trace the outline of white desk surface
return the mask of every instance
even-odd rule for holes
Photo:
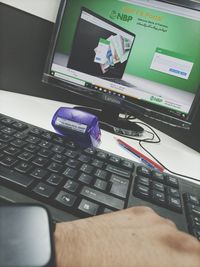
[[[54,101],[36,97],[0,90],[0,113],[13,117],[46,129],[55,132],[51,124],[51,120],[56,110],[61,106],[70,107],[71,105],[62,102]],[[157,130],[156,131],[161,139],[161,142],[157,144],[153,144],[143,143],[146,148],[162,163],[171,171],[192,177],[200,179],[200,153],[199,153],[174,139],[163,133]],[[111,134],[105,131],[102,132],[100,148],[132,160],[138,160],[133,155],[126,151],[117,144],[115,139],[116,135]],[[120,138],[146,155],[151,158],[139,145],[138,142],[126,138],[120,137]]]

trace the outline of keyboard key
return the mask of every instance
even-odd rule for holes
[[[128,190],[129,182],[129,180],[123,178],[117,175],[113,174],[112,173],[110,180],[111,183],[112,181],[112,187],[111,185],[110,193],[120,197],[122,198],[126,198]]]
[[[52,151],[54,151],[56,153],[62,153],[64,151],[64,147],[63,146],[55,145],[52,147]]]
[[[67,167],[69,168],[66,168],[64,172],[63,173],[63,174],[65,177],[73,179],[77,176],[78,172],[78,171],[74,169]]]
[[[100,179],[96,179],[95,184],[94,182],[94,187],[103,191],[105,191],[108,185],[108,183],[107,182]]]
[[[106,170],[110,172],[124,177],[129,178],[131,177],[131,171],[123,169],[119,167],[112,165],[108,164],[106,167]]]
[[[121,161],[120,157],[116,156],[110,156],[109,159],[109,161],[115,164],[119,164]]]
[[[17,148],[12,146],[10,146],[4,149],[4,151],[5,153],[13,156],[19,153],[21,151]],[[4,146],[6,146],[5,144]]]
[[[26,142],[20,139],[16,139],[12,141],[11,144],[19,148],[20,148],[27,144]]]
[[[16,158],[15,158],[11,156],[6,156],[6,157],[0,160],[0,164],[4,165],[5,166],[10,167],[14,165],[17,161]]]
[[[52,160],[57,162],[60,163],[61,163],[67,158],[61,154],[55,154],[52,158]]]
[[[164,183],[164,179],[165,181],[163,173],[158,172],[156,171],[152,171],[152,179],[162,183]]]
[[[47,171],[43,169],[39,168],[35,168],[30,174],[31,176],[38,179],[42,179],[47,175]]]
[[[134,168],[134,163],[130,161],[126,160],[123,160],[121,164],[121,166],[131,170],[135,169]]]
[[[13,137],[9,136],[11,135],[4,134],[0,134],[0,141],[7,142],[11,142],[9,141],[13,140]]]
[[[49,149],[52,145],[49,141],[43,140],[39,143],[40,148],[41,147],[44,148]]]
[[[47,198],[50,198],[53,193],[54,193],[55,190],[56,189],[51,186],[43,183],[40,183],[35,186],[33,190],[35,193]]]
[[[25,150],[33,153],[37,151],[38,149],[39,151],[39,147],[37,145],[33,144],[27,144],[24,148]]]
[[[200,228],[200,217],[191,215],[188,216],[188,220],[190,224],[190,226],[191,226],[195,227]]]
[[[23,132],[17,132],[14,134],[14,138],[15,137],[18,139],[25,139],[27,137],[27,133]]]
[[[68,157],[72,158],[76,158],[79,153],[76,151],[71,150],[67,149],[67,151],[63,154],[66,155]]]
[[[6,147],[6,144],[2,142],[0,142],[0,149],[2,149]]]
[[[165,191],[165,187],[164,184],[157,182],[153,181],[152,183],[152,187],[155,191],[156,190],[163,192]]]
[[[100,160],[96,159],[94,159],[91,164],[93,166],[97,167],[98,168],[102,168],[104,164],[104,162]]]
[[[194,221],[200,223],[200,217],[195,216],[191,216],[193,220]]]
[[[94,148],[89,147],[85,149],[84,152],[85,153],[91,155],[95,155],[96,151]]]
[[[32,153],[28,152],[27,153],[26,151],[18,155],[18,159],[19,158],[25,161],[28,161],[34,157],[34,155]]]
[[[61,164],[54,162],[53,162],[46,168],[49,170],[53,172],[56,172],[57,173],[63,169],[63,166]]]
[[[81,174],[78,178],[79,181],[81,182],[89,185],[93,179],[93,177],[92,176],[85,173],[81,173]]]
[[[172,187],[168,187],[167,189],[167,193],[171,196],[176,198],[180,198],[180,193],[178,189]]]
[[[188,202],[195,205],[200,205],[200,201],[199,201],[198,197],[192,194],[186,193],[184,193],[183,196],[184,200],[185,198],[186,204]]]
[[[48,132],[44,132],[44,134],[43,132],[41,136],[46,139],[48,140],[52,140],[53,136],[53,133]]]
[[[147,177],[151,177],[151,170],[148,168],[144,166],[139,166],[137,169],[137,174],[139,174],[139,175]]]
[[[92,202],[85,199],[82,199],[82,200],[78,207],[79,210],[89,215],[92,215],[93,216],[97,214],[99,207],[100,206]]]
[[[193,224],[192,222],[190,226],[189,224],[190,228],[196,228],[200,229],[200,223],[195,221],[194,222]]]
[[[69,179],[69,181],[68,179],[64,186],[64,187],[67,191],[74,192],[72,193],[76,192],[77,188],[78,190],[79,184],[78,183],[74,181]]]
[[[30,143],[35,144],[39,143],[40,140],[41,139],[35,136],[30,136],[25,140]]]
[[[103,160],[107,160],[105,159],[109,156],[108,155],[107,153],[103,151],[99,151],[97,154],[97,157]]]
[[[65,142],[66,146],[71,147],[69,148],[75,149],[76,148],[76,144],[72,141],[69,141],[69,140]]]
[[[45,165],[48,161],[46,158],[42,157],[38,157],[40,156],[36,157],[32,162],[33,163],[36,165],[41,167]]]
[[[33,166],[26,162],[22,162],[22,161],[16,165],[15,168],[16,170],[22,173],[26,173],[30,171],[32,167]]]
[[[87,164],[83,164],[80,169],[81,171],[87,173],[87,174],[91,174],[94,168],[93,166]]]
[[[85,186],[84,186],[80,194],[90,199],[100,203],[101,204],[105,204],[103,205],[110,206],[112,208],[119,209],[123,209],[125,204],[124,201],[123,201],[119,199],[109,195],[101,192],[89,187]]]
[[[94,174],[95,176],[101,179],[106,180],[108,175],[108,172],[104,170],[100,169],[97,169]]]
[[[186,206],[188,213],[194,216],[196,216],[200,217],[200,206],[199,206],[192,204],[187,203],[187,206]]]
[[[176,198],[169,196],[168,199],[168,204],[171,209],[180,213],[182,213],[182,207],[181,200],[180,198]]]
[[[143,185],[137,184],[135,186],[134,194],[138,197],[145,198],[145,199],[150,197],[150,191],[149,187]]]
[[[86,163],[90,162],[91,158],[90,157],[83,154],[79,156],[78,160],[82,162]]]
[[[63,144],[64,142],[63,138],[62,138],[58,136],[54,136],[53,140],[54,142],[59,144]]]
[[[172,186],[178,188],[179,187],[178,180],[178,179],[172,176],[168,175],[165,177],[165,181],[167,185]]]
[[[16,133],[16,130],[13,129],[8,127],[4,127],[1,131],[6,134],[10,135],[14,135],[12,134]]]
[[[138,176],[136,178],[137,183],[148,187],[150,186],[150,179],[146,177]]]
[[[23,175],[15,171],[9,169],[2,166],[0,166],[0,177],[2,180],[11,182],[18,185],[22,186],[26,188],[29,186],[30,186],[34,179],[26,175]]]
[[[39,150],[38,153],[39,156],[46,157],[46,158],[50,157],[52,153],[51,152],[50,150],[43,148]]]
[[[78,168],[80,166],[80,162],[78,160],[70,159],[66,162],[66,165],[72,168]]]
[[[165,197],[165,194],[159,191],[153,190],[152,193],[152,198],[153,202],[163,205],[167,205]]]
[[[72,207],[74,204],[77,198],[76,196],[66,192],[62,191],[60,191],[60,192],[57,196],[55,200],[63,205],[68,207]]]
[[[11,125],[16,129],[20,131],[22,131],[28,128],[28,127],[25,123],[21,122],[16,122]]]
[[[47,182],[53,185],[57,185],[56,186],[60,184],[63,179],[60,175],[56,174],[51,174],[49,178],[48,177]]]
[[[14,123],[16,121],[14,119],[10,118],[5,118],[1,120],[1,122],[7,125],[10,125]]]
[[[29,132],[32,134],[40,136],[43,132],[42,130],[36,127],[33,127],[32,130],[31,128]]]

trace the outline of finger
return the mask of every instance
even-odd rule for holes
[[[148,213],[156,214],[154,210],[152,208],[145,206],[135,206],[137,207],[132,207],[127,209],[127,210],[125,211],[130,212],[136,215],[142,215]]]
[[[167,225],[174,228],[177,228],[176,224],[172,221],[170,219],[159,216],[158,221],[158,223],[165,225]]]

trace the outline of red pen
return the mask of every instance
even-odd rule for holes
[[[116,141],[126,149],[131,152],[143,161],[150,165],[151,165],[156,168],[160,171],[163,172],[164,170],[164,168],[160,165],[143,154],[139,151],[134,148],[122,140],[118,138],[116,138]]]

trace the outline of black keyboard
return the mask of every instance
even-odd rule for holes
[[[175,222],[178,228],[195,236],[200,240],[200,186],[191,181],[187,181],[169,174],[163,173],[150,169],[145,166],[118,156],[100,149],[91,148],[81,149],[73,142],[65,138],[54,133],[26,123],[4,115],[0,114],[0,203],[8,202],[21,203],[41,203],[48,207],[55,221],[66,221],[106,213],[123,209],[132,206],[145,205],[151,207],[162,216],[170,219]]]

